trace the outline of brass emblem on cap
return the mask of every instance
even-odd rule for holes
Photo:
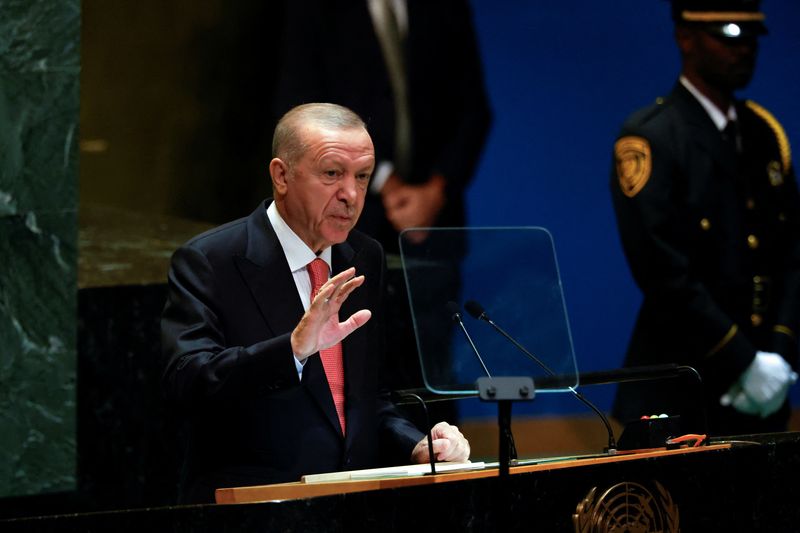
[[[649,144],[646,139],[636,136],[628,136],[619,139],[614,146],[617,173],[622,192],[629,197],[634,197],[644,186],[650,178],[651,170],[651,153]]]
[[[756,236],[751,234],[752,235],[748,235],[747,239],[748,247],[753,250],[757,249],[759,245],[759,241],[757,237]]]
[[[780,163],[776,161],[771,161],[767,166],[767,172],[770,183],[772,186],[777,187],[783,185],[784,181],[784,177],[781,168]]]
[[[680,531],[678,506],[674,503],[670,494],[659,482],[653,482],[656,496],[642,484],[628,482],[623,482],[611,487],[596,499],[597,487],[592,488],[585,498],[579,503],[573,516],[574,532],[579,533],[597,533],[630,531],[675,533]]]
[[[703,218],[700,222],[700,226],[704,231],[708,231],[711,227],[711,223],[710,222],[707,218]]]

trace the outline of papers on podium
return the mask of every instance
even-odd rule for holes
[[[306,475],[301,478],[302,483],[336,482],[352,480],[358,480],[405,477],[419,476],[430,472],[430,463],[390,467],[316,474]],[[485,467],[485,462],[460,462],[456,463],[446,462],[436,463],[436,474],[460,471],[479,470]]]

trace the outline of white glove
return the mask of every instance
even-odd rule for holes
[[[724,406],[731,406],[741,413],[752,415],[760,415],[761,411],[759,405],[754,402],[747,396],[743,390],[739,380],[737,380],[725,394],[720,399],[720,404]]]
[[[759,351],[750,366],[742,375],[740,379],[743,390],[753,402],[763,405],[769,403],[780,395],[785,396],[788,391],[789,386],[797,380],[797,375],[792,371],[791,367],[779,354]]]
[[[731,405],[742,413],[766,417],[775,412],[781,407],[788,393],[789,387],[798,380],[798,375],[792,371],[790,366],[779,354],[759,351],[751,364],[729,391],[720,398],[720,404],[725,405]]]

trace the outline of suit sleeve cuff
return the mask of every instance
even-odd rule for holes
[[[780,354],[786,358],[788,362],[794,366],[796,362],[798,348],[796,331],[784,325],[779,325],[773,326],[772,345],[772,351]]]
[[[384,160],[379,162],[375,170],[370,184],[369,189],[372,194],[380,194],[382,189],[394,170],[393,163],[386,160]]]
[[[716,395],[724,393],[741,375],[749,366],[755,357],[756,349],[740,331],[737,325],[733,324],[723,337],[705,355],[698,364],[706,389]]]

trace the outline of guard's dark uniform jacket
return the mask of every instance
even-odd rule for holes
[[[611,183],[612,196],[623,247],[635,280],[645,294],[626,357],[625,366],[666,363],[688,364],[698,369],[703,379],[709,427],[714,434],[784,429],[789,413],[788,401],[779,412],[763,420],[720,406],[719,399],[751,363],[757,350],[778,352],[796,367],[798,353],[797,336],[800,325],[800,204],[788,141],[782,128],[771,114],[753,102],[736,102],[738,134],[721,134],[701,104],[679,83],[670,96],[628,118],[617,141]],[[684,382],[672,381],[620,385],[613,412],[622,422],[653,414],[699,413],[700,398]]]

